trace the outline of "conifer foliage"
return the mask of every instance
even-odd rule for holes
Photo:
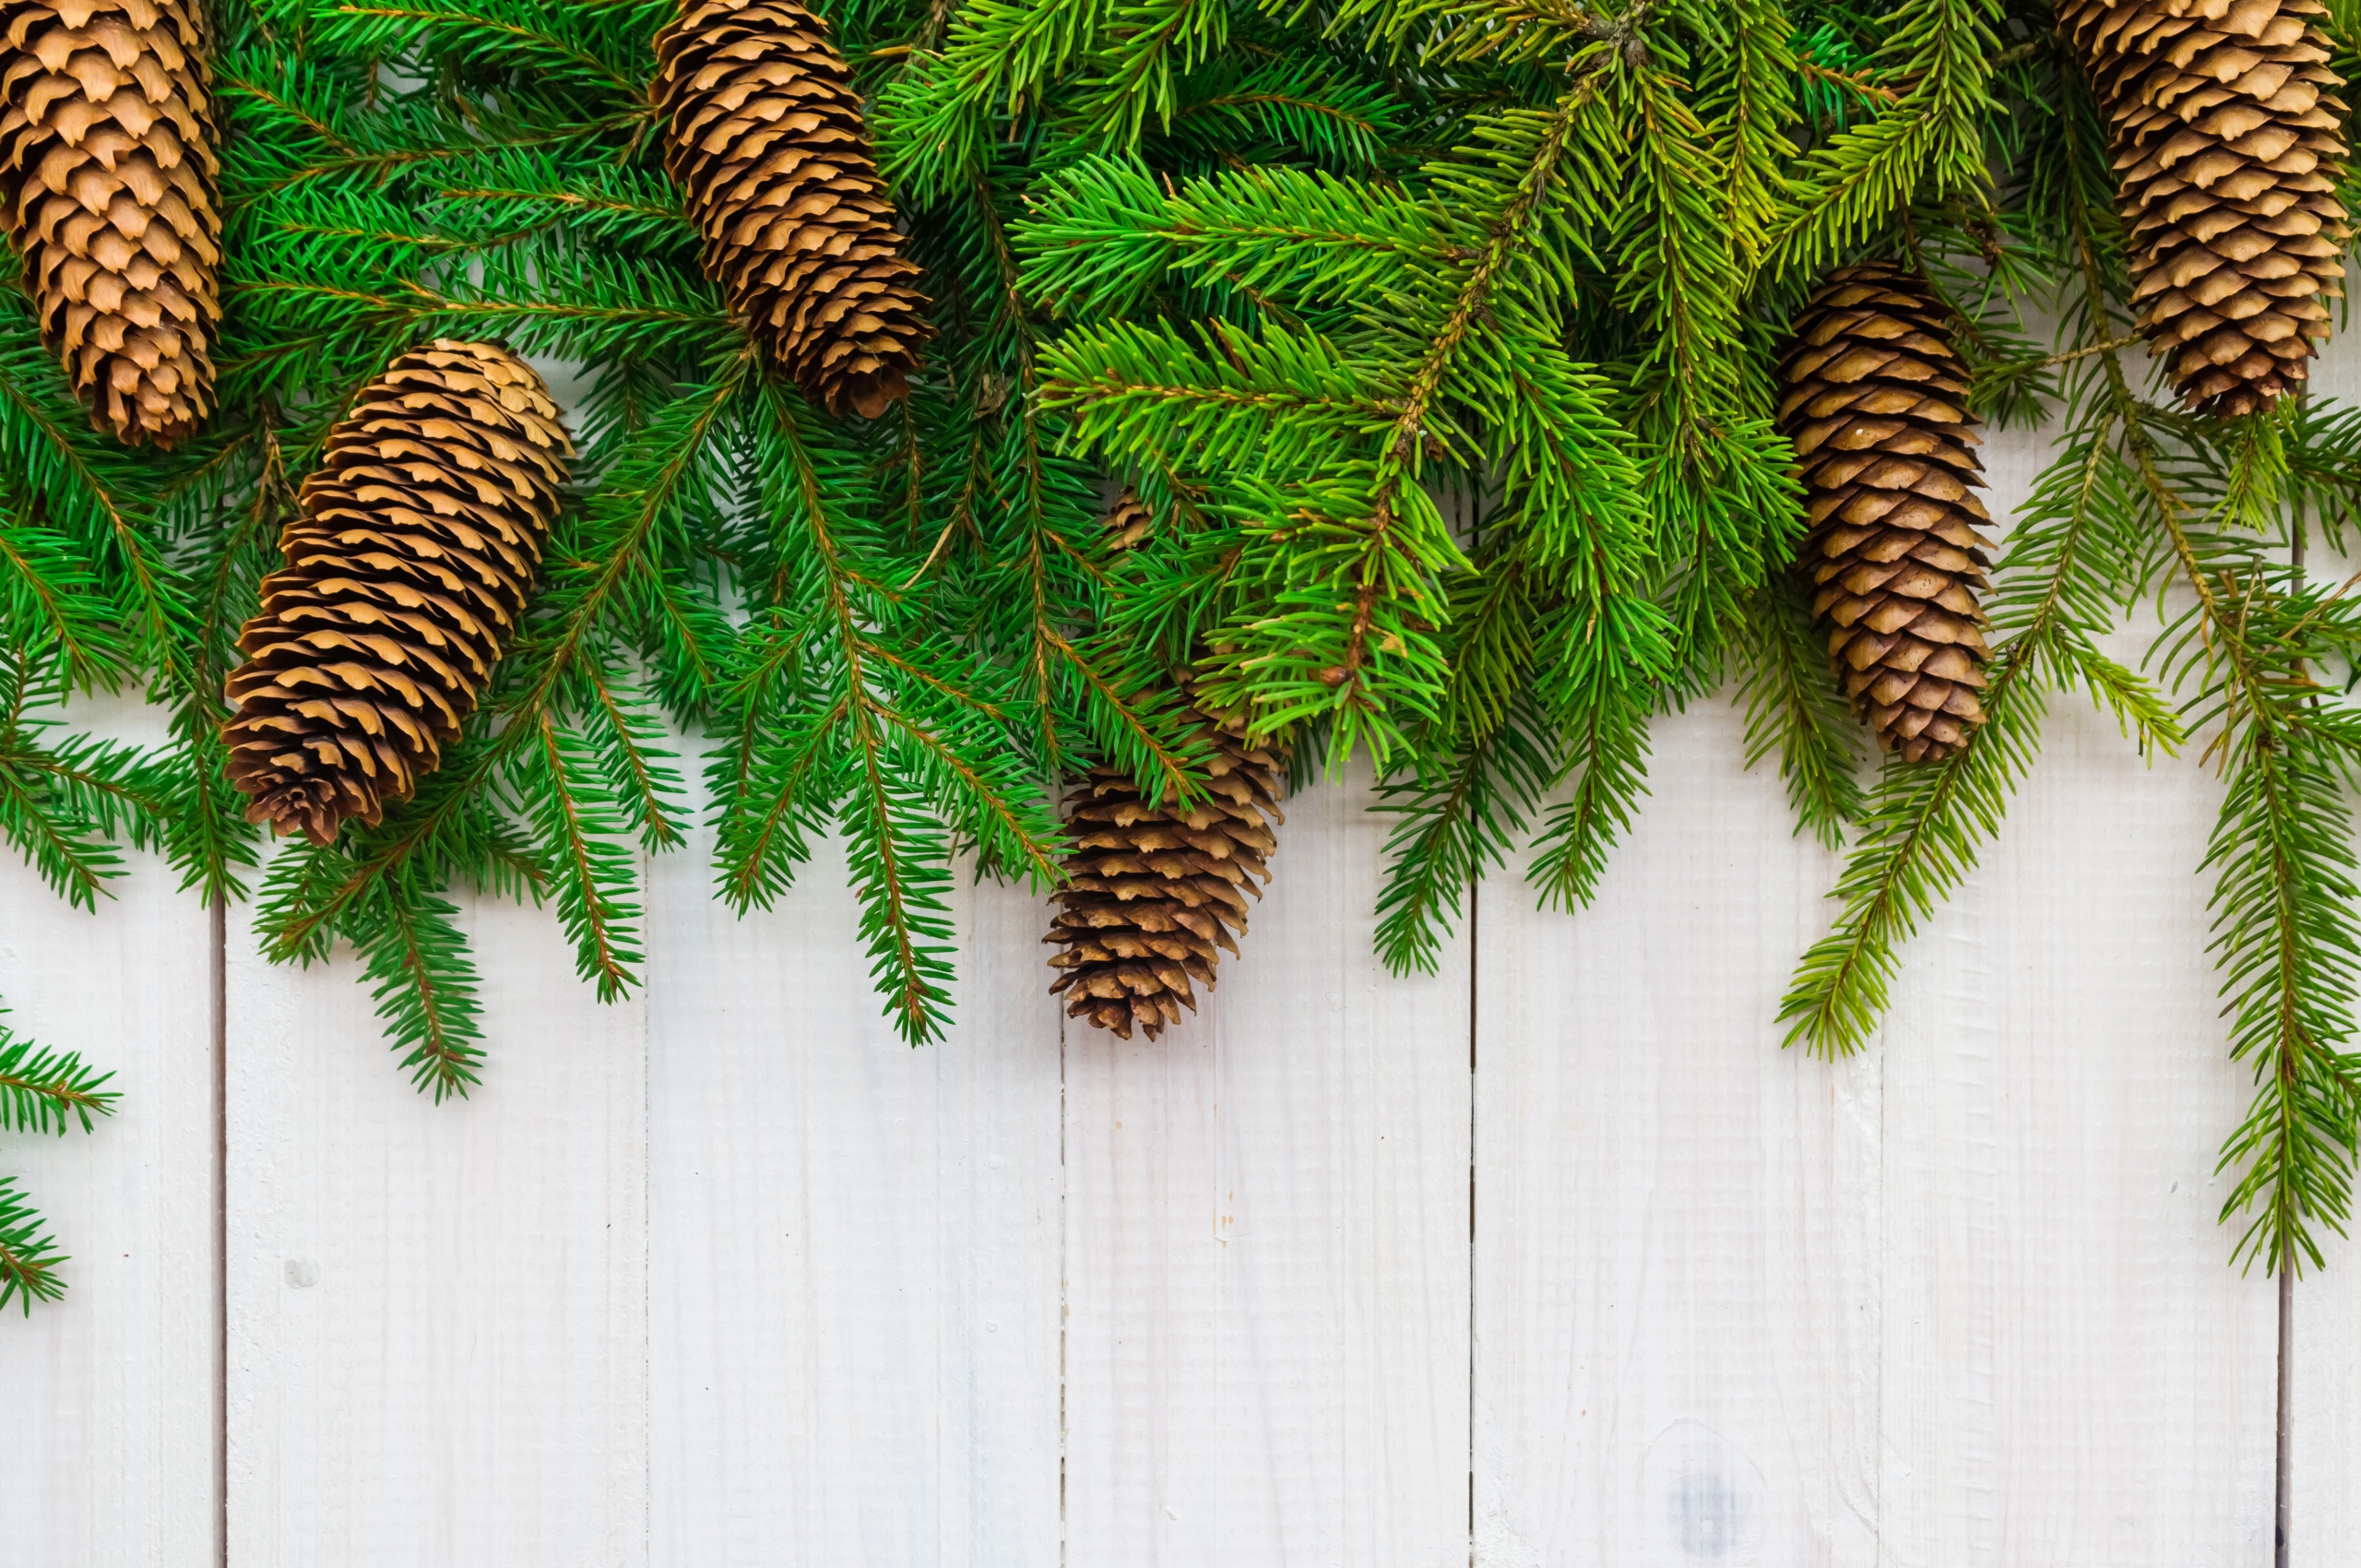
[[[840,859],[884,1012],[913,1043],[941,1038],[953,998],[952,880],[966,867],[1056,890],[1069,1004],[1110,1026],[1170,1024],[1228,931],[1099,923],[1087,877],[1218,880],[1266,854],[1268,775],[1372,766],[1391,831],[1377,941],[1390,965],[1433,968],[1476,878],[1513,863],[1546,904],[1586,903],[1645,795],[1654,721],[1727,688],[1810,835],[1848,849],[1830,932],[1804,956],[1783,1010],[1794,1044],[1839,1054],[1872,1039],[1918,931],[2002,825],[2054,705],[2085,696],[2153,755],[2198,735],[2228,787],[2209,857],[2230,1050],[2255,1073],[2254,1109],[2223,1154],[2242,1260],[2302,1266],[2346,1220],[2361,1118],[2352,683],[2361,612],[2294,564],[2361,514],[2361,414],[2298,393],[2342,274],[2355,10],[2301,0],[1614,0],[1537,8],[1503,0],[221,0],[208,59],[192,10],[23,3],[9,11],[3,176],[25,285],[0,303],[0,830],[73,898],[102,895],[124,841],[155,847],[203,897],[244,898],[274,958],[356,953],[405,1065],[429,1093],[466,1093],[486,1063],[458,898],[510,896],[550,907],[602,997],[638,983],[641,863],[695,841],[732,908],[765,907]],[[384,404],[386,367],[439,341],[495,345],[552,371],[577,452],[568,470],[522,459],[529,506],[432,477],[394,436],[337,509],[434,517],[409,534],[498,576],[464,618],[320,587],[376,671],[433,670],[396,705],[278,679],[342,665],[272,575],[281,537],[309,541]],[[2055,458],[1987,568],[1971,497],[1970,429],[2052,420]],[[166,708],[170,742],[136,752],[59,731],[62,700],[129,683]],[[2160,603],[2170,616],[2137,670],[2103,639]],[[368,734],[331,779],[284,741]],[[264,852],[243,782],[307,831]],[[237,626],[284,618],[236,689]],[[529,383],[508,379],[500,409],[554,432]],[[1853,700],[1894,745],[1871,778]],[[1064,823],[1056,801],[1079,778],[1096,804]]]

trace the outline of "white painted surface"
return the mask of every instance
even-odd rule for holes
[[[966,943],[953,1033],[941,1046],[905,1046],[882,1016],[853,935],[857,910],[831,847],[776,911],[738,921],[711,899],[706,861],[674,856],[657,871],[650,1015],[653,1561],[682,1567],[904,1563],[1019,1568],[1059,1563],[1060,1086],[1057,1029],[1030,897],[999,887],[963,890],[956,910]]]
[[[349,959],[310,973],[262,965],[240,911],[229,927],[229,1560],[238,1565],[1108,1568],[1441,1567],[1517,1568],[1680,1564],[2257,1568],[2270,1561],[2275,1311],[2270,1286],[2229,1271],[2213,1155],[2248,1095],[2215,1018],[2197,861],[2219,788],[2187,762],[2144,770],[2106,723],[2061,700],[2039,768],[1979,873],[1911,951],[1894,1018],[1871,1052],[1833,1067],[1779,1051],[1772,1016],[1796,956],[1822,926],[1835,861],[1792,838],[1775,778],[1739,770],[1737,719],[1715,701],[1660,728],[1650,806],[1587,914],[1542,916],[1504,875],[1436,980],[1385,980],[1368,955],[1382,827],[1338,786],[1291,802],[1272,892],[1204,1011],[1156,1045],[1065,1030],[1045,992],[1038,903],[999,887],[964,891],[959,1024],[944,1045],[908,1050],[879,1018],[836,861],[824,857],[774,914],[739,922],[710,903],[701,845],[654,868],[647,993],[605,1010],[581,987],[546,913],[472,907],[493,1048],[485,1087],[461,1106],[420,1100],[394,1067]],[[30,1031],[118,1068],[126,1109],[94,1137],[0,1144],[77,1254],[65,1304],[0,1323],[0,1376],[25,1414],[0,1480],[7,1568],[211,1562],[215,1508],[210,1075],[205,915],[148,861],[95,921],[1,865],[0,992]],[[2296,1298],[2296,1562],[2335,1568],[2361,1554],[2361,1256],[2343,1247]],[[2008,435],[1990,448],[2004,495],[2028,483],[2037,444]]]
[[[1829,1066],[1778,1051],[1771,1020],[1795,957],[1816,923],[1833,862],[1793,840],[1776,778],[1741,773],[1738,716],[1712,704],[1658,727],[1654,801],[1593,908],[1576,919],[1536,911],[1524,886],[1502,879],[1483,888],[1478,938],[1475,1447],[1477,1562],[1489,1568],[1717,1562],[1765,1565],[1873,1561],[1878,1433],[1878,1059]]]
[[[231,923],[228,964],[228,1414],[231,1562],[257,1568],[601,1568],[646,1562],[648,1526],[645,1013],[637,1002],[602,1009],[578,981],[552,916],[485,900],[466,919],[481,967],[491,1058],[473,1098],[438,1106],[413,1092],[383,1040],[350,957],[305,971],[266,965],[244,921]]]
[[[2219,785],[2183,762],[2146,771],[2107,720],[2061,702],[2046,730],[2045,754],[1983,868],[1912,956],[1906,995],[1883,1033],[1883,1300],[1881,1533],[1892,1562],[1911,1563],[2165,1562],[2268,1568],[2272,1559],[2276,1289],[2225,1266],[2234,1234],[2214,1224],[2226,1186],[2213,1175],[2216,1152],[2251,1092],[2213,1016],[2214,977],[2205,961],[2207,883],[2192,874],[2219,802]]]
[[[1323,787],[1289,802],[1269,888],[1216,992],[1160,1042],[1121,1041],[1075,1024],[1066,1031],[1067,1532],[1070,1564],[1243,1568],[1434,1568],[1466,1562],[1468,1342],[1468,972],[1465,942],[1451,945],[1439,978],[1388,980],[1370,955],[1382,822],[1362,811],[1362,788]]]
[[[64,1301],[0,1315],[0,1383],[8,1409],[0,1448],[0,1562],[43,1568],[178,1568],[216,1557],[217,1320],[214,1079],[208,914],[159,858],[127,854],[128,874],[95,914],[70,909],[10,852],[0,851],[0,1001],[18,1032],[113,1072],[119,1112],[63,1138],[0,1134],[0,1172],[13,1173],[70,1256]],[[84,699],[68,709],[69,728],[153,743],[161,728],[125,701]]]
[[[2226,1187],[2213,1175],[2217,1151],[2251,1094],[2247,1075],[2229,1062],[2207,950],[2212,873],[2196,874],[2223,793],[2195,746],[2151,766],[2085,699],[2053,698],[2038,761],[1975,873],[1913,949],[1881,1040],[1882,1301],[1880,1534],[1889,1561],[1904,1563],[2152,1562],[2264,1566],[2271,1562],[2277,1318],[2275,1289],[2225,1266],[2234,1234],[2214,1224]],[[1987,457],[1996,517],[2027,495],[2048,452],[2022,434],[1995,438]],[[2114,652],[2135,667],[2156,633],[2153,612],[2115,637]]]
[[[2291,1359],[2297,1374],[2291,1392],[2292,1568],[2342,1568],[2361,1559],[2361,1247],[2342,1240],[2325,1248],[2329,1272],[2299,1282],[2295,1293]]]

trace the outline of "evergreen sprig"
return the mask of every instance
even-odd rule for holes
[[[91,1132],[96,1119],[113,1113],[120,1096],[106,1087],[113,1075],[92,1070],[77,1054],[42,1047],[0,1024],[0,1130],[21,1134],[65,1134],[70,1127]],[[65,1289],[58,1268],[67,1260],[26,1196],[10,1178],[0,1177],[0,1312],[14,1301],[29,1314],[33,1301],[55,1301]]]

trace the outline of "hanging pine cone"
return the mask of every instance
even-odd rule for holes
[[[2252,412],[2308,380],[2309,361],[2330,330],[2326,300],[2340,297],[2346,216],[2335,194],[2347,151],[2338,128],[2344,106],[2329,91],[2342,83],[2328,68],[2329,43],[2312,19],[2326,14],[2318,0],[2064,0],[2058,22],[2075,47],[2107,118],[2130,249],[2140,329],[2168,362],[2174,385],[2189,407],[2226,418]]]
[[[228,678],[228,698],[238,713],[225,727],[231,780],[253,798],[248,817],[326,845],[348,816],[376,825],[385,803],[407,799],[474,707],[524,612],[573,449],[540,374],[503,347],[441,339],[398,357],[329,435],[322,466],[305,481],[280,543],[287,564],[262,583],[262,612],[243,626],[239,643],[249,659]]]
[[[1192,981],[1214,987],[1218,947],[1238,954],[1234,937],[1247,929],[1247,894],[1261,895],[1254,879],[1268,882],[1267,859],[1275,849],[1277,754],[1246,743],[1232,727],[1201,715],[1201,733],[1213,746],[1207,791],[1194,806],[1148,805],[1132,778],[1117,767],[1098,766],[1070,793],[1066,823],[1077,848],[1065,863],[1069,879],[1055,896],[1061,907],[1046,942],[1064,947],[1049,962],[1064,972],[1051,986],[1052,993],[1069,993],[1067,1012],[1128,1039],[1135,1024],[1152,1039],[1195,1004]]]
[[[905,395],[930,330],[921,317],[920,268],[901,256],[896,216],[880,177],[848,65],[829,39],[825,22],[793,0],[683,0],[682,11],[657,37],[656,102],[668,120],[667,167],[686,194],[689,211],[704,237],[704,269],[807,396],[835,412],[873,417]]]
[[[1813,607],[1847,697],[1885,744],[1910,761],[1939,761],[1955,752],[1985,718],[1978,697],[1987,654],[1978,598],[1990,562],[1977,523],[1990,519],[1970,490],[1982,484],[1973,422],[1966,410],[1967,372],[1949,343],[1947,313],[1922,278],[1889,264],[1840,268],[1817,292],[1796,322],[1795,339],[1781,362],[1780,429],[1795,445],[1812,530],[1800,550],[1799,566],[1814,588]]]
[[[214,193],[219,170],[207,33],[199,0],[16,0],[5,6],[6,45],[0,63],[0,201],[49,345],[98,424],[126,442],[169,446],[193,432],[211,411],[214,375],[209,344],[220,315],[216,278],[222,224]]]
[[[1066,861],[1068,880],[1054,896],[1061,908],[1044,942],[1063,947],[1049,963],[1065,971],[1050,989],[1068,994],[1068,1013],[1128,1039],[1135,1024],[1152,1039],[1195,1004],[1192,981],[1214,987],[1219,949],[1239,953],[1233,937],[1247,930],[1246,895],[1259,896],[1275,844],[1279,752],[1246,743],[1240,726],[1192,707],[1199,734],[1212,747],[1208,789],[1196,805],[1149,805],[1133,779],[1120,768],[1101,764],[1069,790],[1065,823],[1076,847]],[[1147,531],[1153,515],[1128,491],[1104,520],[1111,549],[1129,549]]]

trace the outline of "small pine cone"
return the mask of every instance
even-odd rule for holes
[[[1068,994],[1068,1013],[1130,1039],[1135,1023],[1152,1039],[1195,1004],[1192,981],[1213,988],[1219,947],[1237,955],[1234,936],[1247,929],[1247,893],[1259,897],[1275,846],[1277,754],[1245,743],[1233,727],[1200,714],[1204,734],[1214,745],[1208,790],[1196,804],[1150,806],[1128,774],[1112,766],[1097,766],[1070,794],[1066,823],[1077,847],[1067,861],[1068,881],[1055,896],[1060,907],[1046,942],[1063,947],[1049,963],[1064,971],[1050,989]]]
[[[42,334],[98,424],[126,443],[169,446],[193,433],[211,411],[214,374],[209,347],[220,313],[217,280],[222,223],[215,193],[219,169],[208,33],[199,0],[13,0],[6,5],[6,50],[0,53],[0,202],[42,322]]]
[[[1987,652],[1978,596],[1987,580],[1988,542],[1976,528],[1989,517],[1970,490],[1982,485],[1974,423],[1966,410],[1967,372],[1948,340],[1948,314],[1922,278],[1886,263],[1841,268],[1823,284],[1799,316],[1780,369],[1779,426],[1795,445],[1811,529],[1798,561],[1815,591],[1813,606],[1846,695],[1884,743],[1912,762],[1942,760],[1960,748],[1985,717],[1979,700]]]
[[[906,393],[931,330],[922,318],[921,269],[902,256],[896,216],[880,176],[848,67],[830,40],[825,23],[794,0],[683,0],[680,15],[657,36],[656,103],[667,119],[667,163],[704,238],[704,269],[807,396],[835,412],[874,417]]]
[[[2228,419],[2259,410],[2308,380],[2309,361],[2330,331],[2326,300],[2340,297],[2346,216],[2336,194],[2346,154],[2328,42],[2313,20],[2327,11],[2317,0],[2063,0],[2058,14],[2106,115],[2130,243],[2139,325],[2190,408]]]
[[[239,644],[249,659],[228,678],[230,778],[253,798],[247,817],[327,845],[347,816],[375,826],[386,802],[407,799],[473,709],[523,616],[573,449],[540,374],[506,350],[493,345],[440,340],[398,357],[329,435],[323,465],[305,481],[279,543],[287,564],[262,582],[262,612],[243,626]]]
[[[1044,942],[1062,947],[1050,966],[1065,971],[1050,987],[1052,994],[1069,992],[1068,1013],[1130,1039],[1135,1023],[1152,1039],[1195,1003],[1192,981],[1214,987],[1219,947],[1238,955],[1234,936],[1247,930],[1246,894],[1260,897],[1278,821],[1279,751],[1247,744],[1240,726],[1191,706],[1200,734],[1212,747],[1208,789],[1197,804],[1150,806],[1128,773],[1102,764],[1070,788],[1065,822],[1077,848],[1067,861],[1068,882],[1054,895],[1061,908]],[[1155,515],[1128,489],[1101,521],[1109,551],[1130,550],[1151,530]]]

